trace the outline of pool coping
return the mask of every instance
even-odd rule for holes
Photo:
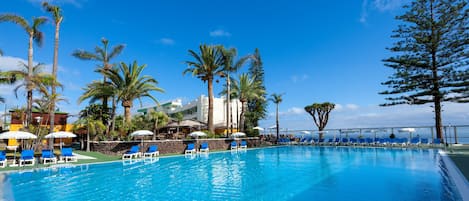
[[[469,201],[469,182],[459,169],[457,167],[448,155],[447,152],[440,149],[439,152],[440,155],[448,171],[448,174],[451,180],[454,182],[457,189],[463,201]]]

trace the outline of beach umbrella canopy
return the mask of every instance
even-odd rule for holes
[[[242,132],[234,132],[236,133],[232,133],[231,136],[234,137],[239,137],[246,136],[246,134]]]
[[[37,136],[31,133],[22,131],[9,131],[0,134],[0,139],[36,139],[37,137]],[[18,165],[14,163],[16,163],[16,151],[17,149],[15,147],[14,152],[14,161],[12,165],[10,166],[15,166]]]
[[[59,138],[60,140],[60,149],[62,149],[62,140],[60,139],[65,138],[72,138],[76,137],[76,134],[69,132],[60,131],[58,132],[54,132],[49,134],[44,137],[47,138]]]
[[[264,129],[264,128],[257,126],[253,128],[253,129],[261,131],[265,130]]]
[[[54,132],[49,134],[44,137],[46,138],[72,138],[76,137],[76,134],[69,132],[59,131],[61,132]]]
[[[130,134],[132,137],[141,136],[146,136],[153,135],[153,132],[148,130],[138,130],[136,131],[135,131]]]
[[[207,134],[201,131],[194,131],[195,132],[191,132],[189,135],[189,136],[194,137],[195,137],[207,136]]]
[[[0,134],[0,139],[36,139],[37,137],[37,136],[31,133],[22,131],[9,131]]]
[[[412,133],[415,132],[415,128],[402,128],[397,131],[402,132],[408,132],[409,134],[409,141],[412,137]]]

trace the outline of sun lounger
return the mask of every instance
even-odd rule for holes
[[[208,153],[209,151],[209,146],[207,142],[203,142],[201,145],[200,150],[198,151]]]
[[[237,150],[238,146],[237,142],[236,141],[232,141],[230,145],[230,149],[233,150]]]
[[[35,164],[34,151],[32,150],[23,150],[21,153],[21,155],[19,161],[19,166],[33,166]]]
[[[43,164],[53,164],[57,163],[57,159],[52,150],[49,150],[45,149],[43,150],[42,151],[41,160]]]
[[[196,154],[196,150],[195,147],[193,143],[192,143],[188,144],[188,145],[185,151],[185,153],[186,155],[191,154]]]
[[[137,145],[133,145],[130,150],[123,154],[122,159],[129,159],[136,158],[141,155],[139,151],[139,146]]]
[[[156,145],[152,145],[150,146],[149,146],[148,150],[144,153],[144,157],[154,157],[159,156],[158,146]]]
[[[74,155],[73,152],[72,148],[62,148],[61,150],[61,154],[60,159],[61,161],[70,162],[77,162],[77,156]]]
[[[239,146],[239,149],[247,149],[247,143],[244,139],[243,142],[242,140]]]
[[[0,166],[1,168],[5,168],[7,163],[6,155],[4,151],[0,151]]]

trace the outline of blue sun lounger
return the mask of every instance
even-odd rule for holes
[[[41,160],[43,164],[53,164],[57,163],[57,159],[52,150],[44,149],[43,151],[42,149]]]
[[[158,146],[156,145],[152,145],[150,146],[149,146],[148,150],[144,153],[144,157],[154,157],[159,156]]]
[[[247,149],[247,143],[244,139],[243,142],[242,140],[239,146],[239,149]]]
[[[140,156],[140,154],[139,149],[140,149],[138,145],[133,145],[130,150],[123,154],[122,159],[127,159],[138,158],[136,157]]]
[[[6,155],[4,151],[0,151],[0,166],[1,168],[5,168],[7,163]]]
[[[77,162],[77,156],[73,154],[73,152],[72,148],[62,148],[61,151],[60,161],[71,162]]]
[[[35,164],[34,151],[32,150],[23,150],[21,153],[21,155],[19,161],[19,166],[33,166]]]
[[[230,145],[230,149],[233,150],[237,150],[238,149],[238,145],[236,141],[232,141]]]
[[[209,146],[207,142],[203,142],[201,145],[199,152],[203,152],[208,153],[209,151]]]
[[[188,154],[196,154],[196,150],[194,145],[195,144],[192,143],[188,144],[188,145],[185,151],[186,156]]]

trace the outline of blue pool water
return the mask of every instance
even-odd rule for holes
[[[335,200],[358,201],[363,200],[400,201],[461,200],[452,183],[446,176],[445,169],[437,150],[368,148],[336,147],[287,146],[284,147],[257,149],[240,152],[211,153],[194,157],[175,157],[161,158],[155,161],[147,160],[119,162],[62,168],[53,168],[37,170],[33,172],[20,172],[0,175],[0,189],[3,193],[3,200],[143,200]]]

